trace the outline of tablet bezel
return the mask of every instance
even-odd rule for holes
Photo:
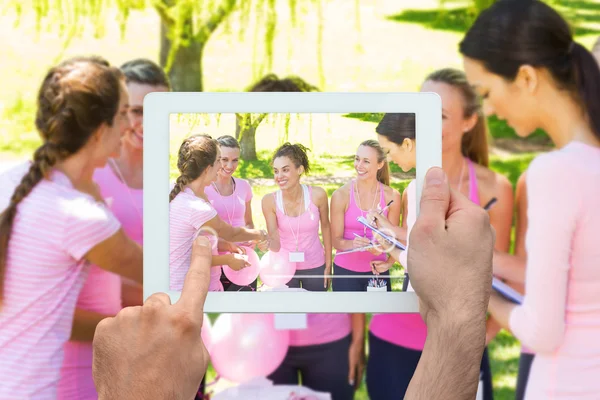
[[[434,166],[441,166],[442,150],[441,125],[441,98],[434,93],[253,93],[221,92],[217,93],[199,92],[152,92],[144,98],[144,211],[143,215],[144,253],[144,299],[157,292],[167,293],[173,302],[178,300],[180,292],[169,290],[169,177],[170,115],[181,113],[375,113],[416,113],[417,160],[416,175],[417,215],[424,176],[427,170]],[[211,313],[411,313],[418,312],[418,300],[413,292],[209,292],[205,303],[204,312]]]

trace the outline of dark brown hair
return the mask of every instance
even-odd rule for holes
[[[224,135],[216,139],[218,142],[220,146],[229,148],[240,149],[240,145],[237,139],[236,139],[232,136],[228,135]]]
[[[258,81],[249,87],[247,91],[254,92],[307,92],[320,91],[317,87],[310,84],[298,77],[294,76],[290,76],[283,79],[278,78],[278,76],[274,74],[268,74]]]
[[[436,71],[427,76],[426,81],[430,81],[444,83],[453,87],[459,90],[463,98],[463,118],[469,118],[476,114],[477,116],[477,121],[473,128],[465,133],[462,137],[461,147],[461,151],[464,156],[481,165],[488,167],[489,163],[488,130],[485,115],[481,106],[481,100],[479,96],[469,83],[464,72],[456,69],[448,68],[444,68]]]
[[[126,78],[127,83],[133,82],[153,86],[163,86],[171,90],[171,85],[169,80],[163,69],[159,65],[152,61],[144,58],[138,58],[124,63],[120,68],[123,72]]]
[[[385,113],[376,128],[376,133],[387,138],[390,141],[399,145],[403,143],[406,138],[413,140],[416,140],[416,119],[414,113]]]
[[[218,151],[218,142],[210,136],[205,134],[197,134],[186,138],[182,143],[179,149],[177,166],[180,174],[177,178],[175,185],[169,196],[169,201],[171,201],[189,184],[202,175],[205,170],[216,162]]]
[[[571,93],[586,113],[595,135],[600,139],[600,69],[598,63],[586,48],[574,41],[570,26],[553,8],[541,1],[535,0],[500,0],[482,12],[466,34],[459,47],[462,55],[481,62],[487,70],[510,81],[515,79],[520,67],[524,65],[546,69],[550,73],[559,89]]]
[[[272,158],[271,163],[278,157],[289,157],[297,168],[302,165],[304,168],[304,173],[307,174],[310,170],[310,166],[307,154],[308,148],[299,143],[293,144],[286,142],[275,151]]]
[[[122,74],[117,68],[110,67],[95,59],[79,58],[63,62],[48,71],[38,92],[35,125],[44,142],[34,153],[33,160],[28,171],[15,189],[8,206],[0,216],[0,302],[3,296],[3,284],[6,268],[8,247],[13,223],[19,204],[43,178],[47,178],[51,170],[56,163],[78,152],[103,123],[111,127],[119,106]]]
[[[390,168],[386,158],[386,154],[381,146],[378,141],[374,140],[365,140],[359,145],[373,148],[377,153],[377,162],[385,162],[382,168],[378,170],[377,175],[377,180],[385,185],[389,186],[390,182]]]

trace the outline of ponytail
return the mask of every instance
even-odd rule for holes
[[[388,163],[387,160],[384,160],[384,164],[382,168],[378,170],[377,175],[377,180],[388,187],[390,184],[390,168]]]
[[[8,249],[13,223],[16,216],[18,206],[24,198],[28,196],[33,189],[43,178],[47,177],[51,169],[59,159],[64,157],[64,152],[58,150],[54,144],[46,143],[35,151],[34,158],[27,173],[16,188],[10,200],[9,206],[0,215],[0,305],[2,304],[4,289],[4,280],[7,263]]]
[[[600,66],[598,62],[588,50],[580,44],[576,42],[572,42],[571,56],[574,69],[578,93],[582,105],[586,112],[589,123],[596,137],[600,140]]]

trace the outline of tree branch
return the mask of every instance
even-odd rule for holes
[[[168,8],[167,4],[165,4],[163,0],[154,0],[153,5],[156,11],[160,17],[165,26],[170,27],[175,23],[174,19],[168,14]]]
[[[214,13],[206,20],[202,26],[202,29],[198,33],[195,40],[205,43],[210,36],[227,16],[232,12],[238,0],[223,0],[221,4]]]

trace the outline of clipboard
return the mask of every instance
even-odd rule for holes
[[[523,296],[518,292],[497,278],[493,277],[492,288],[498,292],[502,296],[513,303],[518,304],[522,304],[523,300]]]
[[[349,250],[336,252],[336,255],[340,255],[352,253],[365,251],[367,250],[376,247],[373,245],[368,245],[366,246],[361,247],[357,248],[354,248]]]
[[[368,228],[375,233],[379,234],[382,237],[388,241],[401,250],[406,251],[406,246],[394,238],[391,237],[382,232],[377,228],[369,224],[364,217],[360,216],[356,220]]]

